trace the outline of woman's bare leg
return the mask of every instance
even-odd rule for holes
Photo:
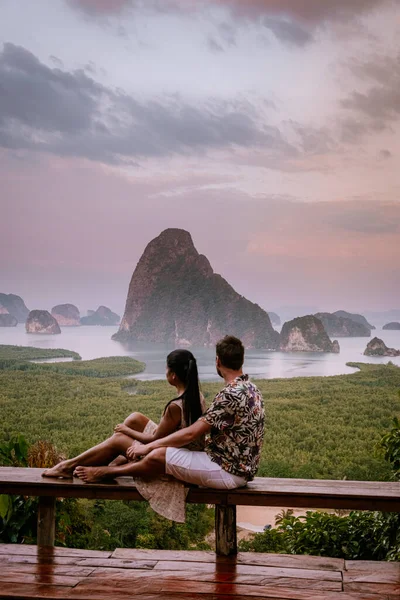
[[[76,475],[86,483],[93,483],[107,478],[123,476],[144,477],[152,477],[165,474],[165,464],[166,448],[159,448],[154,450],[144,457],[138,462],[130,462],[125,465],[112,467],[108,466],[104,467],[89,467],[80,465],[76,467]]]
[[[79,465],[106,465],[118,456],[125,453],[128,448],[132,445],[132,438],[120,433],[116,433],[105,441],[89,449],[78,456],[68,460],[61,462],[53,468],[45,470],[42,475],[46,477],[71,477],[75,468]]]
[[[146,426],[149,421],[149,418],[142,414],[143,413],[135,412],[130,415],[124,420],[124,424],[131,429],[142,433]],[[128,462],[125,456],[120,455],[111,462],[109,463],[109,467],[120,466]]]

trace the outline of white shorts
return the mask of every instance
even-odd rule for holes
[[[245,486],[247,482],[244,478],[231,474],[224,470],[217,464],[210,459],[206,452],[194,451],[181,448],[174,448],[168,447],[166,451],[166,473],[182,481],[213,489],[232,489]]]

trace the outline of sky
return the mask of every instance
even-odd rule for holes
[[[285,306],[313,307],[317,310],[379,311],[400,306],[400,0],[155,0],[0,0],[0,292],[20,294],[30,309],[50,308],[59,303],[74,302],[83,313],[103,304],[122,314],[131,275],[148,242],[169,226],[190,230],[197,250],[207,256],[215,271],[227,279],[239,293],[270,311]]]

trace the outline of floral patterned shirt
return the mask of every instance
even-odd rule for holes
[[[238,377],[225,387],[215,398],[210,407],[200,419],[212,426],[205,450],[212,461],[220,465],[225,471],[244,478],[248,481],[253,479],[258,468],[263,440],[264,432],[264,410],[262,396],[257,387],[249,381],[248,375],[243,375]]]

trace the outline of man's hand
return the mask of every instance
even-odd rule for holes
[[[149,444],[143,444],[137,441],[134,441],[132,445],[127,449],[126,454],[127,458],[131,460],[133,460],[136,458],[147,455],[151,450],[151,448]]]

